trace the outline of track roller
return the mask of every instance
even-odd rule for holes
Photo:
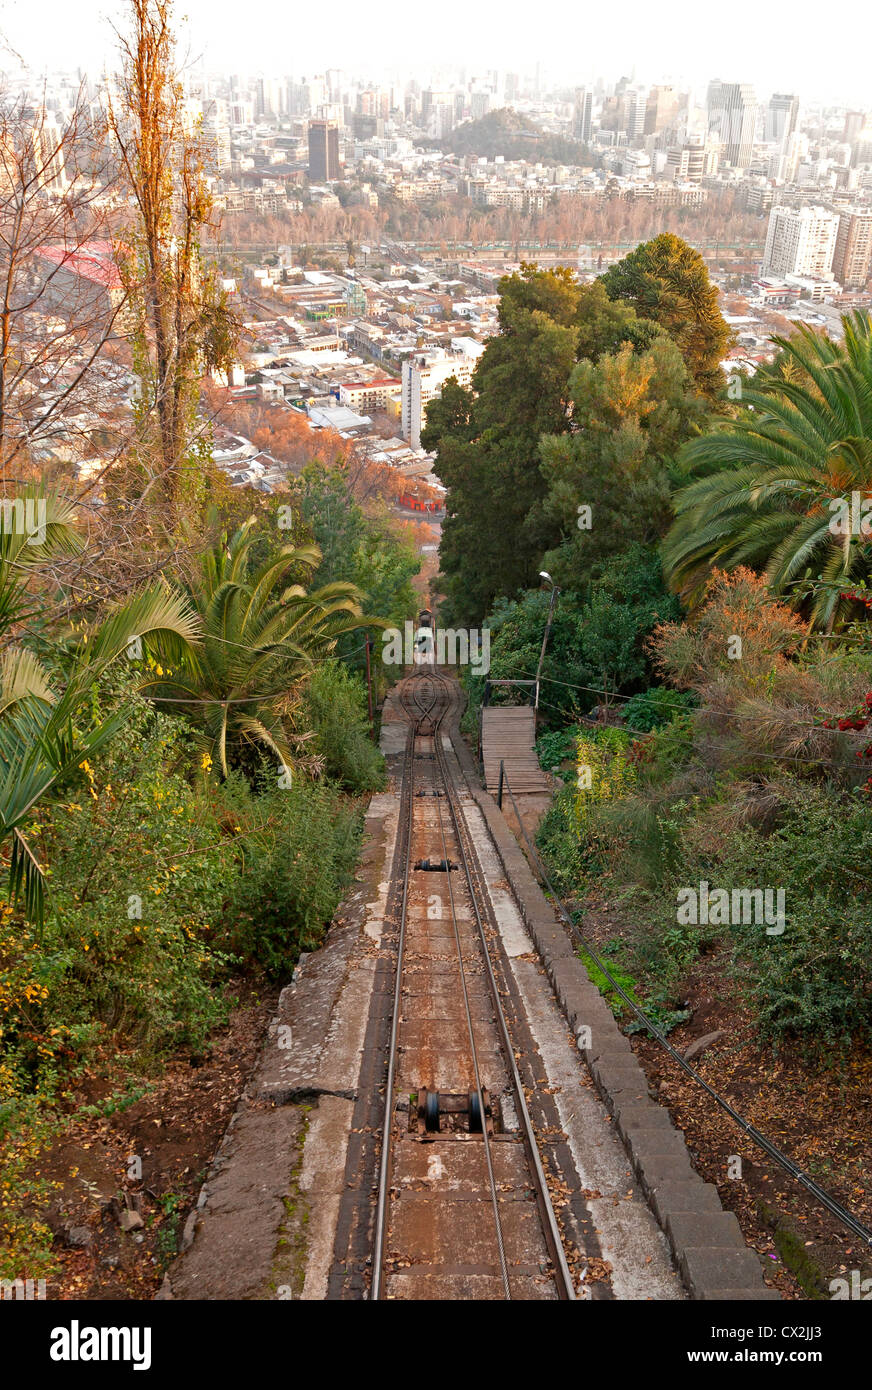
[[[468,1095],[468,1120],[470,1133],[481,1133],[483,1129],[481,1108],[478,1092],[474,1089],[470,1089]],[[484,1115],[489,1134],[493,1133],[492,1109],[489,1094],[486,1088],[482,1088],[481,1097],[484,1104]]]
[[[423,1088],[418,1091],[418,1129],[420,1134],[430,1134],[440,1132],[440,1099],[438,1091]]]

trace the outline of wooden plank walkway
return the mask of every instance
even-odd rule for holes
[[[548,784],[535,753],[535,712],[531,706],[515,707],[487,706],[482,712],[482,751],[486,788],[494,794],[498,788],[500,760],[504,761],[506,775],[514,793],[523,794],[548,792]]]

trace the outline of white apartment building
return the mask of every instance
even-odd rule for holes
[[[839,223],[839,215],[821,206],[784,207],[776,206],[771,209],[762,269],[763,275],[783,278],[789,275],[816,278],[822,278],[831,273]]]
[[[849,290],[860,289],[867,283],[872,267],[872,207],[851,207],[843,209],[840,219],[833,265],[835,277]]]
[[[483,346],[471,340],[463,340],[464,346],[458,352],[451,354],[439,351],[416,352],[402,364],[401,426],[403,435],[414,449],[420,449],[420,433],[424,420],[424,410],[428,402],[440,393],[444,384],[453,375],[461,386],[469,385]],[[466,342],[479,350],[475,353],[466,349]]]
[[[399,399],[402,388],[400,379],[389,377],[383,377],[364,382],[346,382],[339,385],[339,398],[340,404],[360,413],[364,413],[373,410],[388,410],[390,403]]]
[[[719,150],[717,146],[706,143],[701,137],[685,141],[682,145],[670,147],[667,152],[664,177],[677,183],[701,184],[703,178],[717,174],[719,158]]]

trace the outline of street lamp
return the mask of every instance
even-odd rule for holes
[[[537,670],[535,686],[535,698],[534,709],[538,711],[539,701],[541,672],[548,640],[552,625],[554,612],[557,598],[560,592],[549,573],[545,571],[539,571],[539,577],[549,583],[551,587],[551,595],[547,619]]]

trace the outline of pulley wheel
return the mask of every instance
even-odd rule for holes
[[[475,1133],[482,1132],[483,1127],[480,1101],[479,1094],[474,1088],[469,1091],[468,1107],[469,1125],[469,1133]]]
[[[427,1090],[425,1094],[424,1103],[424,1121],[426,1132],[438,1132],[440,1127],[439,1106],[439,1092]]]

